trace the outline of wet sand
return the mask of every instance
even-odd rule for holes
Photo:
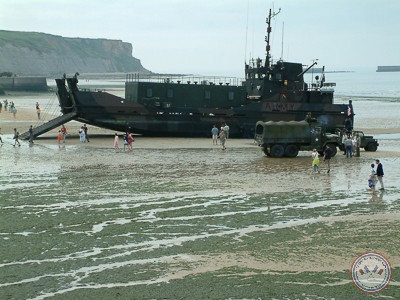
[[[393,278],[388,288],[378,294],[386,299],[398,299],[400,266],[398,233],[400,208],[400,139],[395,137],[400,131],[392,109],[378,121],[367,120],[377,112],[359,108],[357,114],[368,118],[359,120],[360,126],[374,125],[367,133],[393,135],[379,140],[378,152],[361,152],[361,156],[348,159],[340,153],[331,161],[331,173],[327,175],[325,163],[321,163],[321,174],[312,174],[310,152],[300,152],[299,157],[277,159],[265,157],[253,140],[228,139],[226,151],[212,144],[211,138],[156,138],[136,137],[133,152],[115,151],[112,146],[114,132],[89,127],[89,134],[94,134],[90,143],[82,143],[74,136],[58,146],[55,129],[31,146],[24,142],[16,150],[10,145],[12,128],[27,128],[36,121],[34,111],[20,109],[15,121],[9,113],[0,112],[0,125],[6,144],[0,147],[0,159],[2,166],[1,184],[0,237],[2,244],[0,255],[0,299],[19,299],[73,298],[82,299],[189,299],[264,298],[287,299],[373,299],[353,286],[348,271],[358,255],[371,251],[384,254],[389,260],[393,269]],[[377,157],[384,165],[386,190],[372,194],[367,185],[370,164]],[[71,122],[66,125],[70,133],[77,131],[82,124]]]

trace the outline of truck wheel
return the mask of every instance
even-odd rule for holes
[[[267,156],[271,156],[271,155],[268,151],[268,147],[263,147],[262,149],[265,155]]]
[[[282,157],[284,154],[284,147],[282,145],[276,144],[271,147],[271,156],[274,157]]]
[[[331,149],[331,156],[334,157],[337,153],[337,146],[333,144],[328,144],[328,145]]]
[[[292,144],[291,144],[287,146],[286,147],[285,152],[285,156],[290,157],[296,157],[298,154],[298,147],[296,145]]]
[[[366,150],[364,151],[369,151],[373,152],[377,151],[378,146],[376,145],[378,144],[373,143],[369,143],[364,149]]]

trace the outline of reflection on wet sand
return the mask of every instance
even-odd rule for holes
[[[136,138],[134,153],[114,152],[113,135],[109,137],[92,138],[90,144],[82,144],[76,139],[70,139],[59,147],[56,140],[37,140],[33,146],[24,143],[18,150],[9,145],[0,146],[1,169],[7,171],[0,173],[1,208],[0,213],[0,236],[3,250],[0,254],[0,295],[10,295],[16,299],[44,299],[56,296],[81,299],[116,298],[119,292],[122,298],[177,298],[175,292],[185,287],[194,294],[187,298],[200,299],[210,282],[216,282],[232,291],[216,298],[258,298],[266,290],[277,289],[276,294],[281,293],[282,281],[289,295],[298,295],[298,285],[307,286],[309,297],[334,298],[345,293],[344,299],[352,299],[351,281],[345,277],[354,258],[361,252],[375,250],[387,254],[394,269],[400,267],[397,241],[400,207],[399,140],[380,141],[382,146],[376,154],[362,151],[361,156],[348,159],[339,154],[331,160],[331,171],[328,175],[325,164],[321,161],[321,173],[312,172],[310,152],[302,152],[294,159],[275,159],[264,156],[260,149],[249,140],[227,140],[227,151],[214,146],[211,139]],[[384,165],[386,190],[372,194],[367,184],[371,164],[378,156]]]
[[[383,203],[384,199],[383,198],[385,192],[382,190],[380,191],[378,191],[371,193],[371,197],[369,201],[369,202],[373,203],[371,202],[378,203]]]

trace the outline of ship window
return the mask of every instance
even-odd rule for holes
[[[146,97],[153,97],[153,93],[152,88],[147,88],[146,91]]]
[[[167,92],[167,98],[173,98],[173,89],[168,89]]]
[[[229,91],[228,96],[228,100],[233,101],[234,99],[234,92],[233,91]]]
[[[205,94],[204,96],[206,100],[210,100],[211,98],[211,93],[208,89],[207,91],[206,89]]]

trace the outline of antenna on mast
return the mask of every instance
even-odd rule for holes
[[[281,60],[283,60],[283,54],[284,38],[284,21],[282,24],[282,34],[281,49]]]
[[[270,8],[268,17],[266,20],[267,26],[268,24],[267,31],[267,35],[265,36],[265,40],[267,44],[266,47],[266,52],[265,67],[267,67],[267,69],[270,65],[270,43],[271,23],[271,19],[277,15],[281,12],[281,9],[279,8],[278,12],[274,13],[273,14],[271,9]]]

